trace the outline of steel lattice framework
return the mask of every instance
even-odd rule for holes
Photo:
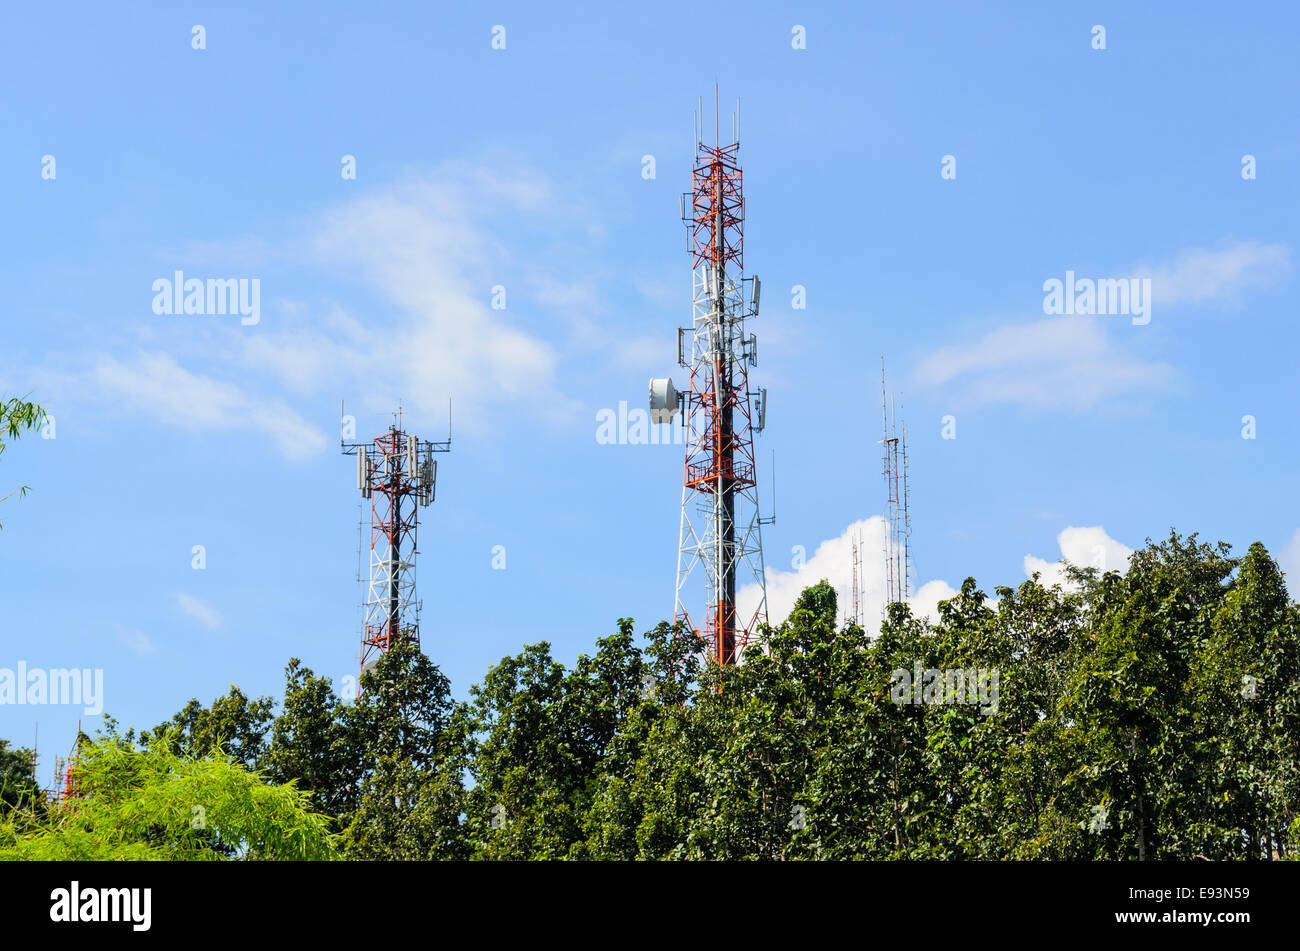
[[[80,785],[77,773],[77,768],[83,733],[80,719],[77,724],[76,739],[67,758],[55,757],[53,784],[47,795],[53,803],[69,804],[80,797]]]
[[[675,618],[706,634],[714,660],[721,665],[734,664],[768,617],[753,436],[763,425],[765,393],[750,392],[748,370],[757,363],[756,338],[745,333],[745,318],[758,315],[758,279],[743,277],[743,227],[745,210],[738,142],[711,147],[697,141],[692,192],[682,198],[693,272],[693,326],[682,330],[691,337],[689,352],[679,343],[679,363],[690,370],[690,387],[680,394],[686,442],[676,590]],[[760,593],[753,609],[738,615],[737,575],[751,576]],[[701,571],[707,592],[702,619],[687,607],[691,577]]]
[[[887,492],[887,520],[884,554],[886,570],[886,596],[882,612],[887,613],[889,604],[907,601],[911,593],[910,564],[911,560],[910,541],[911,530],[909,513],[906,429],[902,414],[886,391],[882,357],[882,411],[884,422],[882,470]]]
[[[436,485],[436,453],[450,451],[450,435],[445,442],[421,442],[395,424],[369,443],[343,443],[343,453],[357,456],[358,487],[371,504],[368,586],[366,590],[361,646],[361,669],[362,673],[401,639],[419,644],[419,618],[421,603],[416,597],[416,557],[418,553],[418,508],[433,503]]]

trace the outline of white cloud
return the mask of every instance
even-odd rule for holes
[[[127,648],[141,655],[150,655],[156,653],[157,648],[151,639],[140,630],[117,624],[115,626],[118,638]]]
[[[171,354],[158,352],[143,352],[126,361],[106,356],[95,365],[91,377],[102,389],[120,398],[125,404],[167,423],[194,429],[250,429],[273,438],[282,454],[290,458],[300,458],[321,452],[326,446],[325,437],[282,401],[259,398],[233,384],[193,373],[180,366]]]
[[[942,347],[923,360],[915,372],[916,379],[926,387],[948,386],[955,400],[966,405],[1013,403],[1040,410],[1063,409],[1082,411],[1125,396],[1167,390],[1175,379],[1172,367],[1126,356],[1108,338],[1105,320],[1086,318],[1047,318],[1029,324],[999,328],[972,344]]]
[[[513,314],[524,312],[523,295],[527,280],[511,261],[511,251],[486,222],[497,216],[509,219],[511,232],[521,226],[520,219],[548,213],[554,200],[545,181],[531,174],[501,175],[452,164],[433,177],[375,189],[322,215],[300,247],[308,263],[344,276],[352,274],[397,310],[389,326],[368,321],[362,335],[347,334],[347,350],[333,354],[369,391],[375,378],[392,379],[395,392],[376,395],[387,401],[400,396],[428,412],[443,407],[449,394],[472,415],[480,404],[521,401],[540,409],[559,400],[555,349],[532,331],[514,326]],[[538,292],[542,303],[556,307],[590,307],[594,294],[589,285],[549,280]],[[492,310],[492,287],[505,286],[507,310]],[[294,348],[281,341],[277,350],[284,361],[296,360]],[[259,357],[266,360],[275,352],[269,346]],[[517,286],[512,286],[511,274],[519,275]]]
[[[211,630],[216,630],[220,628],[222,623],[220,615],[217,610],[199,599],[188,594],[177,592],[174,596],[178,607],[187,615]]]
[[[1102,526],[1089,527],[1067,527],[1056,537],[1063,560],[1051,562],[1029,555],[1024,557],[1024,569],[1027,576],[1031,576],[1037,571],[1040,575],[1040,583],[1046,587],[1059,584],[1068,589],[1064,574],[1065,560],[1078,567],[1094,567],[1102,572],[1113,571],[1125,572],[1133,550],[1110,537]]]
[[[868,630],[877,631],[886,597],[886,583],[884,551],[886,520],[878,515],[851,523],[839,537],[822,541],[801,566],[788,571],[767,568],[767,593],[769,618],[775,624],[786,618],[803,589],[825,579],[836,589],[841,618],[852,611],[852,544],[856,537],[860,544],[859,589],[861,593],[860,620]],[[924,583],[909,600],[915,615],[935,617],[938,602],[958,593],[942,580]],[[759,593],[757,584],[742,586],[737,596],[739,616],[749,617],[757,603]]]
[[[1212,302],[1236,303],[1242,291],[1252,287],[1263,287],[1275,284],[1291,272],[1290,248],[1282,243],[1267,244],[1257,241],[1238,241],[1215,248],[1194,248],[1184,251],[1172,262],[1162,266],[1137,268],[1137,276],[1151,277],[1155,304],[1169,306],[1184,302],[1200,304]]]
[[[767,568],[767,593],[770,619],[774,624],[786,619],[801,591],[825,578],[836,590],[841,619],[851,612],[853,539],[860,540],[859,585],[862,593],[861,620],[866,630],[878,631],[886,594],[885,562],[883,555],[887,520],[875,516],[851,524],[838,537],[822,541],[800,567],[786,571]],[[1063,558],[1080,567],[1095,566],[1105,570],[1125,571],[1132,549],[1109,537],[1102,526],[1065,528],[1056,538]],[[914,616],[937,620],[939,602],[956,596],[959,592],[943,580],[935,579],[921,584],[908,600]],[[1023,559],[1026,576],[1039,572],[1042,585],[1064,584],[1064,563],[1027,556]],[[744,585],[738,594],[739,616],[749,616],[757,603],[758,585]],[[1300,569],[1300,531],[1291,544]],[[995,609],[995,600],[985,602]]]
[[[313,394],[347,374],[374,369],[358,357],[367,349],[366,334],[360,323],[338,307],[327,305],[310,316],[305,307],[296,303],[284,307],[276,322],[283,330],[241,336],[238,349],[231,354],[231,359],[246,368],[274,376],[281,385],[297,394]]]
[[[259,325],[246,327],[216,322],[186,324],[184,332],[147,318],[135,328],[139,350],[49,357],[45,365],[25,367],[25,376],[45,381],[61,402],[77,401],[129,409],[193,431],[248,429],[270,437],[285,457],[302,458],[325,452],[330,440],[291,406],[298,398],[348,397],[348,411],[388,412],[399,399],[412,411],[442,418],[453,396],[458,419],[477,418],[490,405],[550,420],[573,418],[577,404],[560,390],[557,349],[538,334],[553,310],[557,327],[591,327],[599,296],[587,277],[564,284],[553,261],[516,266],[506,238],[531,228],[553,237],[558,223],[577,220],[568,204],[560,206],[547,180],[524,169],[501,174],[469,163],[447,163],[426,177],[373,188],[309,220],[301,238],[276,240],[254,237],[219,243],[192,241],[177,248],[164,265],[194,271],[255,273],[267,289],[281,282],[269,270],[304,269],[361,286],[367,294],[353,312],[329,298],[308,301],[273,295]],[[506,285],[509,309],[491,309],[493,284]],[[583,255],[556,252],[567,265]]]
[[[1286,577],[1288,591],[1293,600],[1300,598],[1300,529],[1292,537],[1288,545],[1276,554],[1275,560]]]
[[[280,311],[223,356],[241,369],[269,375],[297,395],[351,395],[365,412],[387,412],[399,398],[411,410],[441,418],[452,396],[458,418],[481,422],[485,413],[504,407],[545,420],[568,418],[577,405],[564,394],[559,371],[559,350],[549,339],[568,331],[572,348],[609,349],[596,319],[603,306],[595,282],[585,273],[567,280],[563,270],[584,255],[551,249],[561,259],[517,264],[511,238],[533,227],[553,242],[572,215],[545,178],[523,169],[497,173],[469,163],[451,162],[427,175],[373,188],[311,219],[300,238],[267,252],[268,260],[283,260],[361,286],[373,299],[362,317],[329,299],[309,306],[280,299]],[[495,285],[504,287],[506,309],[493,309]]]
[[[1087,317],[1052,317],[1021,325],[1003,326],[972,343],[944,346],[923,359],[914,376],[922,386],[947,387],[953,401],[970,406],[1009,403],[1040,410],[1063,409],[1083,411],[1127,397],[1157,393],[1171,389],[1177,374],[1168,364],[1147,361],[1124,352],[1111,337],[1110,325],[1130,327],[1129,322]],[[1216,248],[1190,248],[1166,264],[1136,266],[1130,276],[1151,278],[1152,310],[1158,319],[1161,309],[1180,304],[1237,303],[1244,290],[1272,285],[1291,273],[1290,249],[1286,244],[1239,240]]]
[[[691,284],[687,281],[653,280],[635,276],[632,281],[633,287],[640,295],[655,303],[668,305],[679,304],[684,300],[689,301],[691,292]]]
[[[594,280],[587,278],[571,281],[561,281],[545,271],[533,269],[526,278],[533,298],[549,308],[560,312],[566,316],[589,316],[602,310],[604,306]]]
[[[666,347],[662,338],[647,336],[638,336],[627,338],[612,344],[609,356],[619,367],[640,371],[648,376],[659,371],[665,363],[665,354],[670,352],[671,342]],[[688,379],[687,371],[683,371],[683,376]]]
[[[959,592],[942,580],[932,580],[921,585],[919,589],[908,599],[913,615],[936,621],[939,615],[938,608],[939,602],[955,597]],[[985,603],[989,605],[991,599],[986,599]]]

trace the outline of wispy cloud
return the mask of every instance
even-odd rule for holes
[[[1146,360],[1124,349],[1118,341],[1134,341],[1131,330],[1126,338],[1116,328],[1130,325],[1092,317],[1039,317],[1031,322],[1000,327],[972,342],[949,344],[926,355],[913,376],[922,387],[944,388],[954,405],[973,407],[994,404],[1015,404],[1032,409],[1085,411],[1129,397],[1157,394],[1173,389],[1178,375],[1167,363]],[[1290,249],[1284,244],[1237,240],[1215,248],[1189,248],[1167,263],[1137,265],[1128,276],[1151,279],[1152,307],[1158,321],[1165,318],[1164,309],[1182,305],[1235,305],[1246,290],[1277,284],[1291,273]]]
[[[1184,251],[1171,262],[1161,265],[1134,269],[1137,275],[1151,278],[1155,306],[1171,306],[1183,303],[1204,304],[1236,304],[1245,290],[1276,285],[1292,272],[1290,248],[1285,244],[1254,241],[1234,241],[1215,248],[1193,248]]]
[[[671,305],[680,304],[684,299],[689,299],[690,285],[685,281],[674,282],[666,280],[654,280],[638,277],[633,279],[633,288],[641,295],[647,299],[658,304]]]
[[[125,405],[167,423],[196,430],[248,428],[271,437],[285,457],[300,458],[318,453],[326,447],[325,437],[282,401],[255,396],[238,385],[191,372],[182,367],[171,354],[163,352],[142,352],[125,359],[103,357],[93,368],[92,379],[103,390],[121,399]]]
[[[136,653],[143,655],[150,655],[156,653],[157,648],[153,641],[140,630],[117,624],[115,626],[118,639],[125,646]]]
[[[196,597],[177,591],[174,596],[177,605],[185,614],[211,630],[218,630],[221,626],[221,617],[218,611],[214,608]]]
[[[525,278],[511,263],[511,252],[504,238],[488,222],[544,216],[554,201],[547,181],[531,173],[498,174],[457,165],[443,169],[439,175],[377,188],[323,214],[300,244],[308,264],[355,277],[396,310],[396,319],[380,334],[372,325],[363,339],[351,341],[350,369],[363,373],[384,367],[404,397],[427,410],[443,406],[449,393],[472,414],[482,404],[525,401],[536,404],[558,397],[555,349],[535,332],[513,325],[512,316],[525,287]],[[541,290],[555,306],[590,299],[589,287],[563,285],[556,280]],[[492,310],[492,288],[499,283],[506,288],[507,309]],[[513,273],[521,275],[516,287],[508,276]]]
[[[1011,402],[1039,410],[1059,409],[1086,410],[1127,395],[1156,393],[1170,389],[1176,377],[1174,369],[1165,363],[1146,361],[1124,354],[1109,337],[1106,321],[1089,318],[1064,319],[1046,318],[1032,323],[999,328],[973,343],[941,347],[922,360],[913,376],[923,387],[946,387],[955,404],[973,406]]]
[[[295,408],[299,400],[356,395],[363,411],[389,410],[398,398],[413,410],[441,417],[453,396],[460,420],[518,411],[546,421],[570,418],[576,405],[563,391],[554,339],[566,328],[594,349],[609,348],[606,336],[591,331],[600,296],[589,278],[568,279],[545,262],[516,265],[514,243],[528,229],[551,236],[574,218],[546,178],[523,168],[497,172],[477,164],[452,162],[421,176],[370,188],[309,219],[295,236],[239,238],[228,242],[189,241],[160,256],[162,269],[183,268],[189,272],[256,274],[268,290],[269,311],[255,327],[215,321],[180,325],[146,320],[135,327],[136,350],[50,355],[45,364],[24,367],[25,377],[42,380],[55,403],[114,406],[194,431],[247,430],[268,436],[284,456],[298,460],[325,452],[330,441]],[[271,288],[297,287],[282,275],[305,272],[345,286],[348,305],[327,296],[307,301],[269,293]],[[494,311],[492,289],[504,284],[509,308]],[[148,286],[141,288],[142,307],[152,298]]]

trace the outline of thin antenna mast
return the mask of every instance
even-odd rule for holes
[[[852,586],[851,597],[852,613],[849,619],[851,625],[856,625],[860,623],[860,593],[859,570],[860,559],[859,540],[856,533],[852,539]]]
[[[903,578],[902,591],[904,598],[910,597],[912,571],[910,549],[911,526],[910,522],[907,442],[906,437],[907,431],[900,398],[898,422],[901,458],[902,462],[901,490],[902,498],[902,558]]]
[[[886,566],[886,611],[889,604],[906,601],[910,594],[910,519],[908,493],[908,469],[906,449],[906,430],[897,401],[887,390],[883,354],[882,356],[883,475],[886,483],[887,525],[884,553]]]

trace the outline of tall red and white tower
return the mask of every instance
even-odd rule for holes
[[[743,226],[745,209],[739,153],[739,111],[733,118],[733,141],[725,147],[718,142],[715,123],[715,146],[704,145],[700,117],[697,113],[692,191],[682,197],[682,217],[687,229],[693,276],[693,323],[678,331],[678,363],[689,372],[689,387],[678,393],[669,379],[650,380],[651,421],[670,422],[680,410],[686,440],[674,618],[707,637],[712,658],[723,667],[736,662],[760,625],[768,620],[753,435],[765,425],[766,391],[750,389],[748,370],[757,364],[756,336],[745,331],[745,320],[758,315],[760,281],[743,273]],[[743,607],[737,604],[738,581],[755,582],[758,597]],[[702,574],[703,597],[696,597]]]
[[[365,599],[360,661],[362,673],[400,639],[419,643],[419,602],[416,597],[416,571],[418,508],[430,505],[435,499],[437,464],[435,453],[450,452],[450,436],[443,442],[422,441],[402,429],[400,410],[388,430],[368,443],[342,443],[342,453],[357,457],[357,487],[371,504],[368,587]]]

